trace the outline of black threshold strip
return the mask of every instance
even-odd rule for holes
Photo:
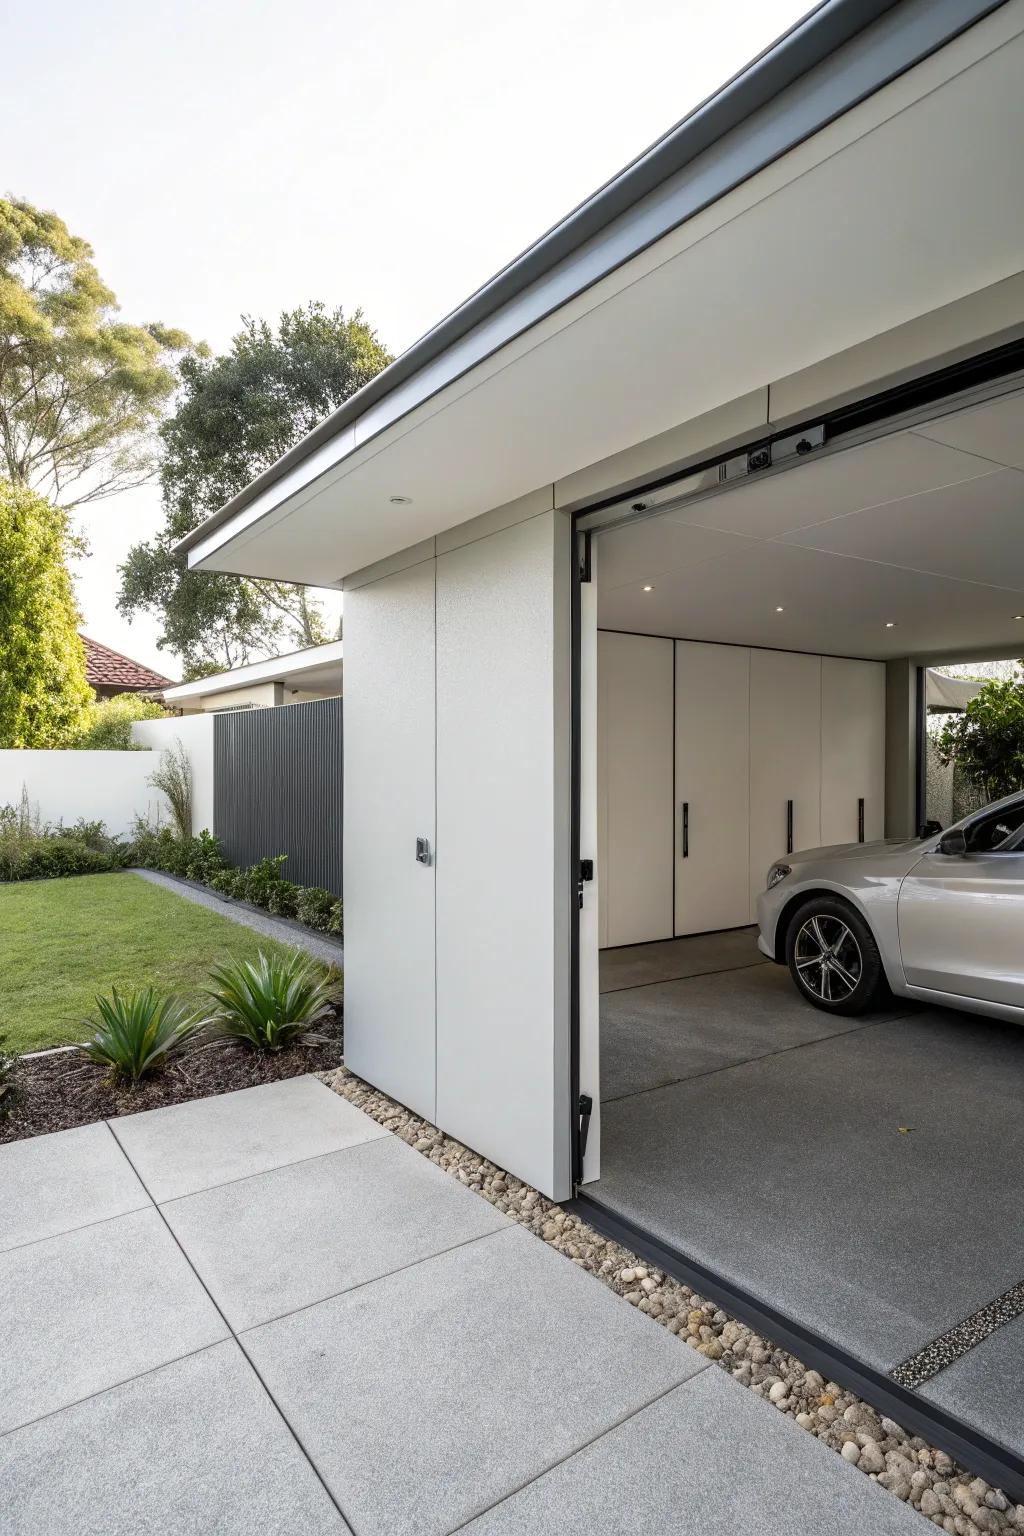
[[[1024,1313],[1024,1282],[1023,1280],[960,1322],[894,1368],[889,1375],[902,1387],[917,1388],[960,1358],[1003,1326]]]
[[[1024,1503],[1024,1459],[890,1376],[861,1361],[817,1332],[798,1322],[731,1281],[675,1249],[589,1195],[581,1194],[564,1206],[594,1228],[718,1305],[767,1339],[795,1354],[800,1361],[855,1393],[879,1412],[924,1438],[971,1471],[1003,1490],[1016,1503]]]

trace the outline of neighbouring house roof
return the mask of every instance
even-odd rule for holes
[[[280,681],[294,688],[317,688],[331,684],[340,694],[342,686],[343,641],[337,640],[317,646],[306,648],[283,656],[251,663],[190,682],[169,687],[165,692],[165,701],[171,704],[263,683]]]
[[[88,684],[95,689],[102,688],[124,692],[161,691],[173,685],[171,680],[138,662],[85,635],[80,634],[86,656],[86,675]]]

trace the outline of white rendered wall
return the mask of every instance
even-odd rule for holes
[[[204,829],[214,831],[214,749],[213,744],[214,718],[211,714],[134,722],[131,728],[132,740],[155,754],[170,749],[179,739],[188,753],[192,769],[193,790],[192,829],[194,836]],[[165,821],[169,812],[162,797],[150,791],[163,806],[162,816]],[[107,756],[143,757],[141,753],[103,754]],[[153,757],[146,772],[152,772],[157,760]]]
[[[439,1126],[547,1193],[562,1197],[570,1193],[568,946],[569,908],[569,522],[560,514],[546,512],[437,558],[437,1118]]]
[[[0,751],[0,804],[18,806],[26,789],[32,813],[45,823],[69,825],[80,819],[102,822],[110,836],[130,835],[136,815],[152,818],[159,812],[165,820],[169,813],[164,796],[146,782],[158,762],[152,752],[12,749]]]

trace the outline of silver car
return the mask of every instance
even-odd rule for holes
[[[991,804],[942,833],[911,840],[835,846],[794,853],[772,865],[758,903],[759,947],[770,959],[787,964],[798,987],[814,1005],[831,1013],[857,1014],[892,994],[1024,1023],[1024,792]]]

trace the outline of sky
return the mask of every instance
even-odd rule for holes
[[[363,312],[390,350],[400,352],[769,44],[809,8],[806,0],[516,0],[500,5],[471,0],[378,0],[373,6],[344,0],[178,0],[36,0],[31,6],[0,0],[0,48],[18,67],[5,73],[4,118],[22,131],[5,133],[1,191],[55,211],[94,248],[97,266],[131,322],[164,321],[224,350],[244,314],[268,318],[313,299]],[[176,657],[157,648],[158,620],[141,617],[130,625],[117,614],[118,563],[160,524],[159,489],[148,486],[93,505],[80,520],[93,553],[75,571],[85,632],[176,678]]]

